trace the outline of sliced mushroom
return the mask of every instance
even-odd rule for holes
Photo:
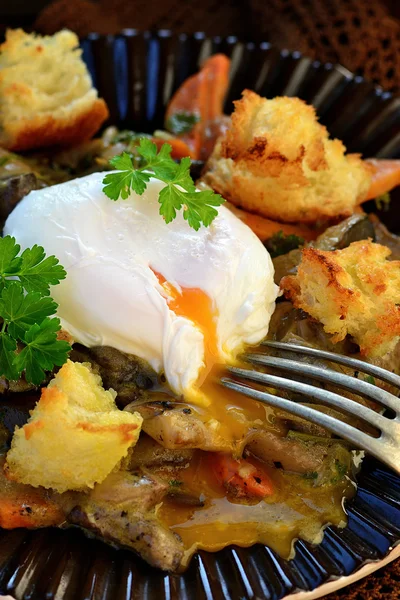
[[[72,510],[68,516],[68,522],[91,532],[100,537],[105,541],[132,549],[140,555],[151,565],[159,569],[174,571],[179,567],[183,554],[183,545],[179,537],[163,526],[157,517],[155,507],[162,499],[168,490],[168,485],[149,475],[121,472],[110,474],[102,484],[95,486],[94,490],[88,495],[81,495],[79,502]]]
[[[105,387],[114,389],[118,394],[117,402],[120,406],[124,406],[134,401],[142,399],[148,400],[149,396],[148,392],[158,390],[162,387],[157,374],[150,366],[147,362],[135,356],[126,354],[114,348],[107,346],[100,346],[89,349],[76,343],[74,346],[70,356],[71,360],[81,362],[90,362],[92,366],[100,375]]]
[[[33,173],[27,173],[10,177],[0,179],[0,218],[1,226],[3,226],[8,216],[19,202],[31,191],[42,187]]]
[[[124,409],[139,412],[143,418],[142,430],[166,449],[200,449],[208,451],[232,451],[232,441],[225,438],[219,433],[219,423],[215,420],[203,421],[192,407],[181,404],[173,405],[161,402],[156,402],[140,405],[133,403]]]
[[[162,446],[149,436],[142,432],[138,442],[129,454],[124,463],[126,469],[131,470],[139,468],[148,468],[164,466],[176,466],[186,464],[192,458],[194,450],[190,448],[170,449]]]

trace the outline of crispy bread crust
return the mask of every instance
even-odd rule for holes
[[[83,113],[63,119],[55,119],[52,115],[40,116],[33,120],[22,121],[18,123],[18,127],[13,127],[13,136],[7,138],[0,135],[0,145],[12,151],[22,151],[42,147],[60,146],[65,147],[76,145],[91,138],[98,130],[102,124],[109,116],[109,112],[106,104],[103,99],[96,99],[92,106]]]
[[[101,384],[101,378],[94,373],[89,365],[67,361],[47,387],[42,389],[41,397],[31,414],[29,421],[21,428],[16,428],[5,466],[6,475],[10,480],[28,484],[37,487],[51,488],[61,493],[68,490],[85,490],[104,480],[137,441],[140,433],[142,419],[139,414],[119,410],[115,404],[115,393],[111,390],[105,391]]]
[[[295,307],[303,309],[313,317],[323,323],[325,331],[333,335],[332,341],[336,343],[344,339],[347,334],[351,335],[360,347],[362,354],[375,357],[384,355],[394,348],[400,337],[400,308],[398,301],[400,294],[400,261],[386,261],[391,252],[387,247],[366,240],[350,244],[348,248],[331,252],[308,248],[302,250],[302,260],[299,266],[297,275],[284,277],[280,283],[286,297],[292,301]]]
[[[231,119],[231,126],[216,146],[206,168],[203,181],[234,204],[244,209],[281,222],[301,222],[308,223],[350,216],[356,207],[364,198],[369,187],[371,176],[370,169],[361,159],[359,155],[345,155],[345,148],[340,140],[329,140],[326,128],[318,123],[314,108],[297,98],[278,98],[267,100],[246,89],[242,99],[235,103],[235,110]]]

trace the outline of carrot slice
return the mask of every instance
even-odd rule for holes
[[[273,235],[281,231],[283,234],[288,235],[294,234],[302,238],[307,241],[315,240],[322,232],[324,230],[309,227],[305,225],[297,224],[282,223],[265,218],[253,213],[248,212],[233,206],[230,206],[231,210],[244,222],[245,222],[262,241],[269,239]]]
[[[170,144],[172,148],[171,156],[175,159],[180,159],[185,157],[189,157],[194,158],[190,149],[184,140],[178,138],[174,138],[166,140],[159,138],[152,138],[152,140],[156,145],[158,150],[160,150],[163,144],[166,143]]]
[[[60,524],[65,520],[65,516],[60,508],[51,502],[47,502],[43,499],[35,499],[33,493],[33,497],[28,500],[15,497],[2,497],[0,501],[0,527],[4,529],[25,528],[38,528],[43,527],[56,526]]]
[[[187,143],[192,153],[192,157],[197,159],[200,157],[206,123],[215,120],[223,114],[223,104],[229,81],[230,59],[222,54],[216,54],[207,59],[198,73],[188,78],[175,93],[168,106],[165,117],[167,122],[174,115],[178,113],[194,114],[198,117],[199,121],[190,131],[178,136]]]
[[[230,454],[222,453],[214,453],[211,459],[214,472],[218,480],[227,490],[231,492],[237,497],[247,497],[262,498],[272,495],[274,491],[273,483],[266,472],[258,466],[256,466],[246,459],[234,459]]]
[[[364,201],[376,198],[390,191],[394,188],[400,185],[400,160],[378,159],[367,159],[366,163],[372,167],[372,181],[366,197]]]

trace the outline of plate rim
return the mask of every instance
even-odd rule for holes
[[[316,600],[326,595],[344,588],[370,575],[385,566],[400,558],[400,542],[398,542],[391,550],[387,556],[380,560],[376,561],[372,561],[364,565],[359,569],[350,575],[331,580],[322,584],[313,590],[305,592],[306,591],[295,592],[284,597],[280,600]],[[8,596],[0,595],[0,600],[16,600],[13,596],[7,595]]]
[[[344,588],[370,575],[385,566],[400,558],[400,540],[383,559],[376,561],[372,561],[368,562],[350,575],[332,579],[322,584],[313,590],[309,591],[301,591],[290,594],[280,600],[315,600],[329,594]],[[13,598],[3,597],[0,596],[0,600],[14,600]]]

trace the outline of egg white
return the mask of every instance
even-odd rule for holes
[[[95,173],[88,176],[29,193],[17,206],[8,218],[5,227],[5,234],[14,236],[23,249],[37,243],[43,246],[47,254],[55,254],[67,271],[67,278],[52,289],[51,294],[59,305],[58,312],[63,327],[79,342],[86,346],[108,345],[146,360],[158,372],[164,372],[171,387],[176,393],[183,393],[193,388],[204,364],[204,335],[188,317],[176,315],[168,306],[166,294],[153,271],[158,272],[176,288],[200,288],[210,297],[216,314],[218,346],[221,362],[229,361],[244,345],[257,343],[266,335],[278,292],[273,280],[273,266],[269,254],[253,232],[224,206],[218,209],[218,215],[209,228],[202,227],[197,232],[190,228],[181,213],[168,226],[159,214],[158,195],[164,184],[152,178],[143,196],[132,193],[127,200],[112,201],[102,192],[104,173]]]

